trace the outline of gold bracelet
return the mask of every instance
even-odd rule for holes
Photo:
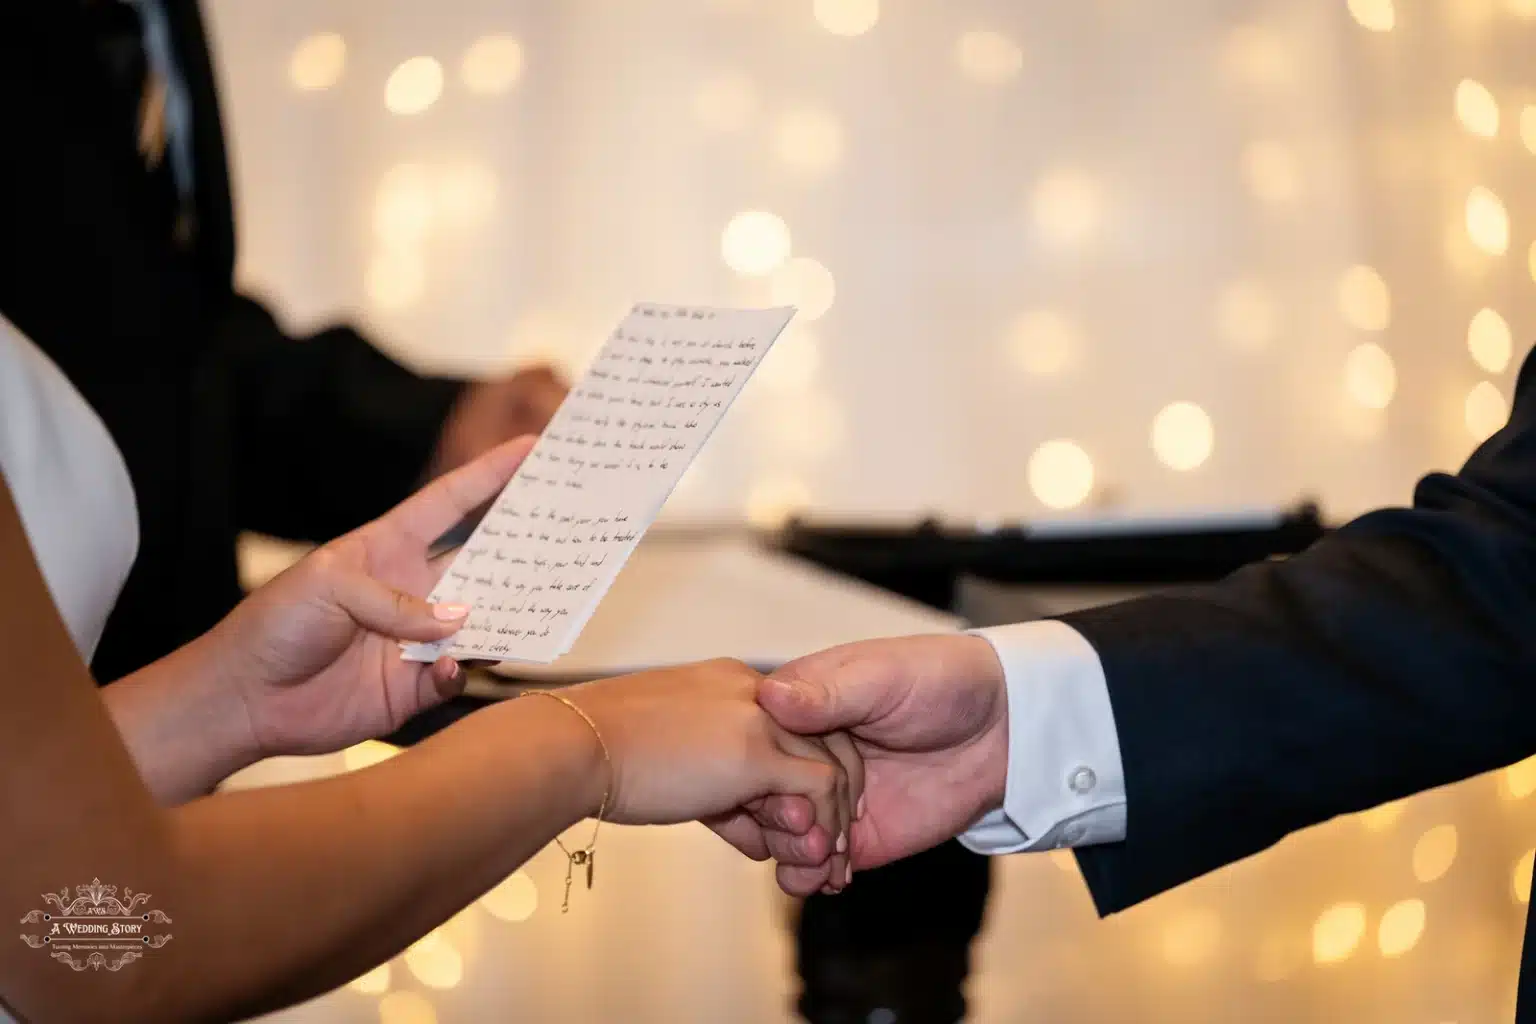
[[[587,887],[591,890],[594,878],[595,844],[602,822],[609,796],[609,782],[605,781],[605,787],[592,835],[585,849],[569,850],[557,835],[554,841],[568,860],[562,907],[562,913],[568,913],[574,869],[580,866],[585,866]],[[590,716],[575,703],[562,695],[546,690],[527,690],[519,696],[540,695],[556,700],[578,714],[592,730],[597,739],[611,778],[612,764],[611,757],[600,730]]]

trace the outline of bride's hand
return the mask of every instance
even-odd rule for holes
[[[468,615],[464,607],[430,605],[424,600],[444,570],[446,555],[429,560],[429,547],[460,520],[498,495],[531,449],[534,439],[524,438],[501,445],[467,465],[440,478],[379,519],[316,550],[247,598],[214,632],[224,665],[243,699],[255,747],[263,755],[325,753],[392,732],[411,717],[463,690],[462,669],[447,657],[430,666],[403,661],[397,641],[437,641],[455,633]]]
[[[672,824],[700,819],[710,824],[749,818],[740,812],[774,796],[804,796],[814,810],[814,819],[784,824],[803,849],[832,860],[830,877],[847,884],[847,835],[863,786],[863,767],[851,744],[798,736],[779,727],[755,702],[760,674],[738,661],[719,660],[672,669],[641,673],[567,688],[560,693],[591,717],[612,758],[606,819],[629,824]],[[763,845],[757,859],[768,856]],[[737,843],[751,854],[750,844]]]

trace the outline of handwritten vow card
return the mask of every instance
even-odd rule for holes
[[[526,460],[453,561],[429,599],[469,605],[473,610],[459,633],[442,643],[404,645],[407,660],[431,662],[444,653],[456,658],[548,663],[567,652],[669,495],[791,317],[793,309],[742,310],[637,305],[606,342],[588,372],[566,399]]]

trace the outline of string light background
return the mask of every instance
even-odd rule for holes
[[[355,313],[400,359],[429,371],[487,373],[550,357],[576,373],[633,300],[800,305],[801,316],[672,502],[673,514],[775,521],[794,509],[869,518],[938,513],[961,521],[1276,505],[1314,494],[1334,519],[1406,497],[1417,475],[1457,464],[1506,418],[1514,372],[1530,343],[1536,270],[1534,0],[1081,0],[1075,3],[912,0],[212,0],[241,214],[241,280],[276,300],[295,327]],[[1530,860],[1532,771],[1518,769],[1296,837],[1279,850],[1100,926],[1076,882],[1043,859],[1010,860],[976,981],[981,1019],[1234,1019],[1304,1019],[1507,1020]],[[425,1021],[434,1008],[397,966],[365,983],[386,1022]],[[454,974],[440,945],[414,952],[438,982]]]

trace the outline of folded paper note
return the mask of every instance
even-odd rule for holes
[[[453,560],[429,599],[471,606],[465,626],[447,642],[403,645],[407,660],[429,662],[444,654],[457,658],[549,663],[568,651],[675,486],[795,312],[791,309],[742,310],[637,305],[606,342],[583,379],[575,386],[523,464]]]

